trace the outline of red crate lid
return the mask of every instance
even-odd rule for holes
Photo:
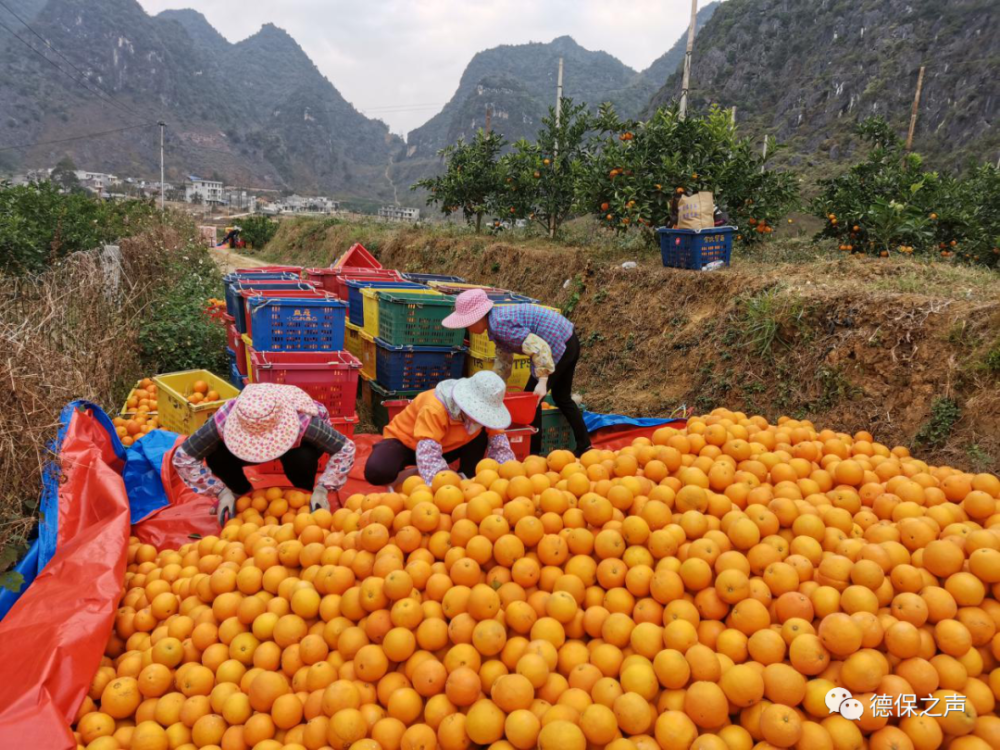
[[[343,268],[382,269],[382,266],[361,243],[356,243],[333,264],[331,268]]]
[[[275,266],[264,266],[249,268],[237,268],[235,273],[240,274],[271,273],[286,272],[297,273],[301,273],[303,267],[293,266],[273,265]]]

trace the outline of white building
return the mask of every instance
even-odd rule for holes
[[[315,213],[328,214],[339,210],[339,202],[329,198],[321,196],[315,196],[307,197],[296,195],[292,195],[285,199],[282,204],[282,210],[294,213]]]
[[[378,217],[390,221],[417,222],[420,218],[420,210],[415,208],[410,208],[398,206],[384,206],[379,209]]]
[[[224,200],[223,195],[223,183],[220,181],[206,180],[191,176],[185,186],[185,202],[192,203],[198,202],[211,205],[221,204]]]
[[[255,213],[257,209],[257,197],[251,194],[246,190],[240,188],[226,187],[223,192],[223,201],[231,210],[241,212]]]

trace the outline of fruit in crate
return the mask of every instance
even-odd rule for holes
[[[158,416],[141,413],[136,413],[133,417],[120,416],[113,419],[116,433],[126,447],[130,446],[150,432],[159,427],[159,420]]]
[[[196,404],[217,401],[221,398],[218,391],[212,390],[207,382],[202,380],[197,380],[192,387],[192,392],[187,398],[188,402]]]
[[[149,415],[158,413],[158,388],[149,378],[143,378],[129,394],[126,400],[123,415],[130,416],[137,414]]]

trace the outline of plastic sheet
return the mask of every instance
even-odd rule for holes
[[[45,520],[39,534],[36,562],[42,569],[0,623],[0,662],[14,679],[0,680],[0,748],[41,748],[56,750],[76,748],[69,726],[90,686],[112,627],[115,609],[121,593],[129,534],[129,502],[122,477],[123,449],[106,415],[91,403],[75,402],[63,410],[63,422],[55,448],[61,459],[61,470],[46,472]],[[44,564],[50,542],[56,546],[50,559]],[[51,481],[57,482],[55,494],[51,492]]]
[[[637,418],[613,414],[602,414],[584,411],[583,416],[588,431],[593,432],[609,427],[658,427],[675,421],[670,418]]]

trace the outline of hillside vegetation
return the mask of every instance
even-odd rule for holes
[[[285,222],[263,256],[276,261],[328,265],[354,242],[361,241],[387,266],[405,270],[457,274],[471,280],[513,289],[565,309],[577,326],[584,349],[577,385],[592,410],[641,416],[665,416],[684,404],[703,412],[720,405],[774,418],[786,413],[851,432],[869,426],[879,440],[916,445],[918,455],[979,471],[1000,467],[1000,293],[996,272],[899,256],[889,258],[837,257],[835,246],[790,239],[736,258],[730,271],[703,273],[663,269],[658,258],[621,239],[605,238],[596,244],[554,243],[529,236],[477,237],[455,226],[421,230],[374,223],[300,220]],[[567,236],[582,241],[588,230],[577,225]],[[637,260],[640,267],[631,271],[620,268],[622,260]]]

